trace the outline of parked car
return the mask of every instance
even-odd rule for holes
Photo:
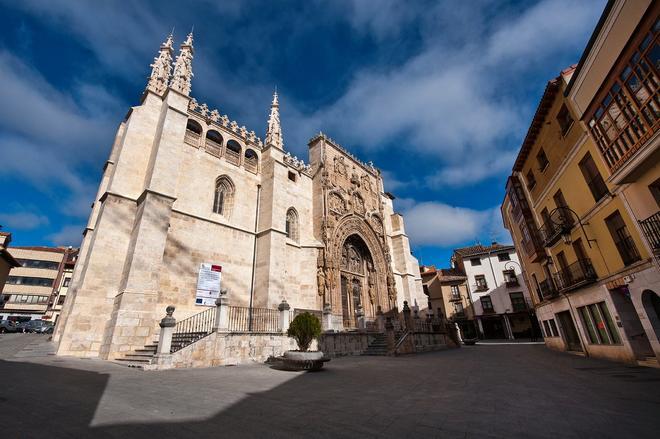
[[[12,321],[8,320],[0,320],[0,333],[12,333],[19,332],[19,329],[16,323]]]
[[[53,327],[53,323],[38,319],[36,320],[32,320],[19,324],[19,330],[26,333],[46,333],[46,331]]]

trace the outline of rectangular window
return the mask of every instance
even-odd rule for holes
[[[578,312],[585,328],[591,344],[619,344],[621,343],[618,331],[611,318],[605,302],[600,302],[577,308]]]
[[[651,193],[658,207],[660,207],[660,179],[656,180],[648,186],[649,190]]]
[[[44,269],[57,270],[59,267],[59,262],[27,259],[17,259],[18,262],[21,263],[21,266],[27,268],[35,268]]]
[[[549,164],[549,161],[543,149],[541,148],[536,157],[540,172],[543,172]]]
[[[451,293],[452,299],[458,299],[460,298],[460,294],[459,287],[458,285],[452,285],[451,288]]]
[[[559,337],[559,333],[554,319],[550,319],[549,321],[552,333],[554,337]]]
[[[58,297],[58,301],[57,304],[59,305],[63,305],[65,301],[66,297],[67,296],[62,295]]]
[[[512,306],[513,312],[522,312],[527,310],[526,303],[522,292],[515,292],[510,294],[510,299]]]
[[[483,311],[486,312],[494,312],[494,310],[491,298],[489,296],[485,296],[480,298],[481,303]]]
[[[478,291],[483,291],[488,289],[487,283],[484,275],[475,275],[475,281],[476,287]]]
[[[68,287],[70,283],[71,279],[72,278],[65,278],[64,280],[63,287]]]
[[[535,187],[536,183],[535,177],[533,172],[534,171],[530,169],[527,173],[526,177],[527,181],[527,186],[528,190],[532,190]]]
[[[545,330],[546,336],[547,337],[552,337],[551,329],[550,328],[549,322],[550,321],[546,320],[542,322]]]
[[[579,167],[596,203],[609,193],[606,185],[590,153],[587,153],[579,163]]]
[[[455,314],[459,316],[463,315],[464,311],[464,308],[462,303],[458,302],[454,302],[454,306]]]
[[[500,262],[509,261],[511,260],[510,257],[509,253],[498,253],[498,259]]]
[[[566,105],[564,103],[561,108],[556,117],[557,120],[560,126],[562,136],[566,135],[570,129],[573,123],[573,119]]]
[[[288,174],[288,179],[291,181],[295,182],[296,180],[296,174],[293,172],[289,171]]]
[[[7,279],[7,284],[36,286],[52,287],[53,283],[53,279],[43,278],[37,277],[15,276],[9,276]]]
[[[611,235],[617,249],[623,262],[626,266],[640,260],[641,257],[632,238],[629,233],[624,221],[619,212],[615,211],[614,213],[606,218],[605,222]]]
[[[470,260],[470,264],[473,266],[480,266],[481,264],[481,259],[479,258],[471,258]]]

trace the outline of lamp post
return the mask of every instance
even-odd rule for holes
[[[583,224],[578,214],[573,210],[567,206],[560,206],[562,207],[557,207],[550,212],[549,217],[553,224],[561,228],[561,235],[563,240],[565,244],[570,245],[572,241],[571,236],[571,232],[572,226],[567,228],[567,220],[564,212],[568,212],[573,215],[574,215],[590,248],[592,248],[590,243],[595,241],[588,238],[584,225],[589,225],[589,222]],[[556,222],[553,218],[553,214],[558,211],[558,215],[560,222]]]
[[[531,340],[534,341],[536,340],[536,333],[533,320],[535,319],[535,309],[532,302],[532,306],[528,307],[528,317],[530,325],[531,336]],[[529,288],[531,288],[531,284],[528,281],[527,277],[520,263],[515,261],[508,261],[504,266],[505,270],[510,270],[510,264],[514,264],[517,265],[520,271],[523,276],[525,281]],[[531,298],[531,292],[529,292],[530,296]],[[526,299],[525,301],[526,305],[527,303]]]

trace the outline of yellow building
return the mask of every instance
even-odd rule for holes
[[[600,151],[575,113],[571,101],[564,96],[575,73],[575,68],[569,68],[548,83],[509,177],[502,212],[506,227],[510,230],[524,270],[524,277],[530,289],[547,347],[627,362],[656,362],[655,353],[625,286],[630,279],[640,276],[651,278],[659,276],[649,251],[618,187],[608,180],[609,170],[600,157]]]
[[[438,269],[434,266],[421,266],[420,271],[422,278],[424,292],[428,297],[429,303],[428,305],[435,315],[458,324],[463,338],[476,338],[476,332],[474,324],[474,312],[467,284],[467,276],[457,270],[449,269]]]
[[[623,1],[617,0],[609,2],[580,61],[566,94],[573,106],[576,118],[586,128],[597,147],[598,164],[604,166],[606,182],[613,187],[613,194],[620,199],[630,219],[627,225],[642,237],[637,243],[643,255],[654,254],[656,271],[646,263],[645,268],[616,279],[611,286],[632,300],[635,309],[634,318],[639,319],[657,358],[660,358],[660,279],[658,275],[660,250],[660,97],[658,91],[660,84],[660,2],[648,0]]]

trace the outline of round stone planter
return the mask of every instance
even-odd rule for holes
[[[286,351],[282,357],[284,369],[301,371],[300,370],[316,371],[320,370],[325,362],[330,361],[330,358],[325,358],[323,352],[319,351],[310,351],[306,352],[294,351]]]

